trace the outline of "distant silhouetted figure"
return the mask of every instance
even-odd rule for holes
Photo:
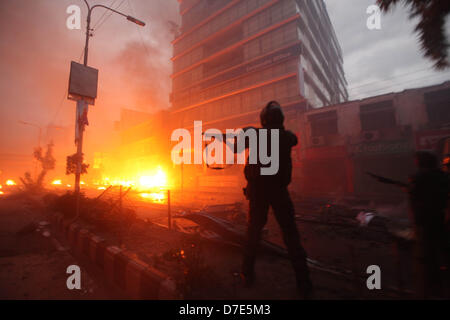
[[[279,130],[279,168],[277,173],[273,175],[262,175],[260,169],[265,166],[259,162],[255,164],[250,164],[248,158],[244,171],[247,182],[245,194],[249,202],[249,217],[247,233],[247,243],[245,247],[242,269],[242,275],[246,285],[251,285],[254,280],[254,269],[256,254],[262,231],[267,221],[269,206],[271,206],[277,221],[281,228],[285,244],[296,275],[296,282],[300,295],[304,298],[310,298],[313,291],[306,260],[307,256],[301,244],[298,230],[296,225],[294,207],[287,188],[291,180],[292,167],[291,150],[298,143],[297,138],[291,131],[285,130],[283,125],[284,117],[281,107],[277,102],[271,100],[261,112],[260,117],[262,127],[268,131],[268,150],[271,150],[271,143],[277,143],[271,140],[271,130],[275,129]],[[259,133],[260,129],[252,128],[244,128],[244,131],[254,129]]]
[[[414,175],[410,177],[409,195],[412,212],[412,219],[414,224],[417,240],[417,245],[416,252],[419,292],[424,298],[437,297],[444,295],[444,290],[448,290],[448,283],[446,279],[448,272],[448,252],[447,241],[445,231],[445,214],[448,201],[449,185],[449,179],[448,174],[440,170],[438,160],[436,156],[429,152],[420,151],[416,152],[415,159],[418,170]]]
[[[444,172],[446,172],[450,180],[450,154],[446,154],[443,158],[442,164],[442,168]],[[449,205],[448,206],[447,204],[446,223],[447,240],[450,248],[450,210]],[[450,203],[450,195],[449,193],[448,204]]]

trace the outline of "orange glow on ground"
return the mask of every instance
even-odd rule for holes
[[[140,193],[139,195],[143,198],[149,200],[153,202],[163,202],[166,198],[165,194],[162,192],[155,192],[151,193]]]
[[[130,187],[135,190],[143,192],[147,194],[151,194],[150,190],[158,189],[156,190],[166,189],[169,187],[167,175],[165,171],[159,166],[152,170],[143,170],[137,173],[133,174],[125,174],[120,177],[108,176],[104,177],[100,180],[92,181],[94,185],[98,186],[98,190],[105,190],[99,188],[105,188],[109,186],[117,186]]]
[[[154,187],[162,188],[166,188],[167,186],[167,177],[164,171],[160,168],[158,168],[156,173],[154,175],[146,176],[148,175],[142,176],[141,176],[139,180],[139,184],[141,188],[156,188]]]

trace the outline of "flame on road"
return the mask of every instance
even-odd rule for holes
[[[103,190],[102,188],[109,186],[116,186],[131,187],[136,190],[150,194],[149,190],[157,189],[159,190],[168,188],[168,180],[167,176],[165,172],[161,167],[157,167],[157,168],[153,170],[149,170],[142,173],[138,174],[134,177],[120,177],[122,178],[104,177],[102,180],[94,182],[94,185],[97,185],[99,190]]]
[[[140,187],[145,189],[158,187],[159,188],[163,188],[167,187],[167,178],[165,172],[160,168],[158,168],[156,173],[154,175],[148,176],[142,176],[140,177],[139,182]]]
[[[142,193],[138,194],[143,198],[149,200],[153,202],[163,202],[166,198],[166,197],[165,193],[161,192],[154,192],[152,193]]]
[[[53,180],[51,184],[54,185],[62,185],[62,181],[59,179],[55,179],[57,180]]]

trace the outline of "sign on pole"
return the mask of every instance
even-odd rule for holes
[[[71,63],[69,82],[68,99],[77,101],[82,100],[91,105],[95,105],[95,100],[97,96],[98,76],[98,70],[73,61]]]

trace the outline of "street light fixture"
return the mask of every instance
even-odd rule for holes
[[[128,20],[140,26],[144,27],[146,25],[145,22],[142,21],[131,16],[127,16],[127,20]]]
[[[38,147],[40,147],[41,142],[42,128],[39,126],[35,124],[20,120],[18,122],[22,124],[31,126],[35,127],[39,129],[38,143]]]
[[[88,9],[87,23],[86,36],[86,42],[84,56],[84,65],[87,66],[88,55],[88,51],[89,37],[91,36],[90,32],[91,14],[93,10],[94,9],[100,7],[113,12],[122,16],[126,18],[130,21],[140,26],[144,27],[146,24],[142,21],[136,18],[118,11],[109,7],[102,5],[98,4],[91,7],[90,6],[87,1],[88,0],[84,0]]]
[[[21,120],[17,121],[21,124],[35,127],[39,129],[38,142],[38,147],[42,146],[41,145],[42,135],[42,129],[43,127],[33,123],[28,122]],[[62,127],[58,126],[50,125],[45,126],[46,130],[44,142],[46,140],[48,140],[48,133],[49,129],[63,129]]]
[[[79,209],[80,187],[80,181],[82,168],[83,156],[82,150],[83,142],[83,136],[84,128],[86,124],[84,120],[80,121],[79,122],[77,117],[78,134],[79,133],[77,141],[77,164],[75,178],[76,207],[76,219],[79,215]],[[120,15],[124,17],[128,20],[138,25],[144,27],[146,23],[134,17],[133,17],[106,6],[98,4],[91,7],[87,1],[88,0],[84,0],[85,3],[88,9],[86,35],[84,54],[84,66],[87,66],[88,60],[88,54],[89,38],[92,36],[90,27],[91,21],[91,16],[93,9],[98,8],[103,8],[112,12]],[[85,100],[77,100],[77,116],[83,114],[87,117],[88,106]]]

